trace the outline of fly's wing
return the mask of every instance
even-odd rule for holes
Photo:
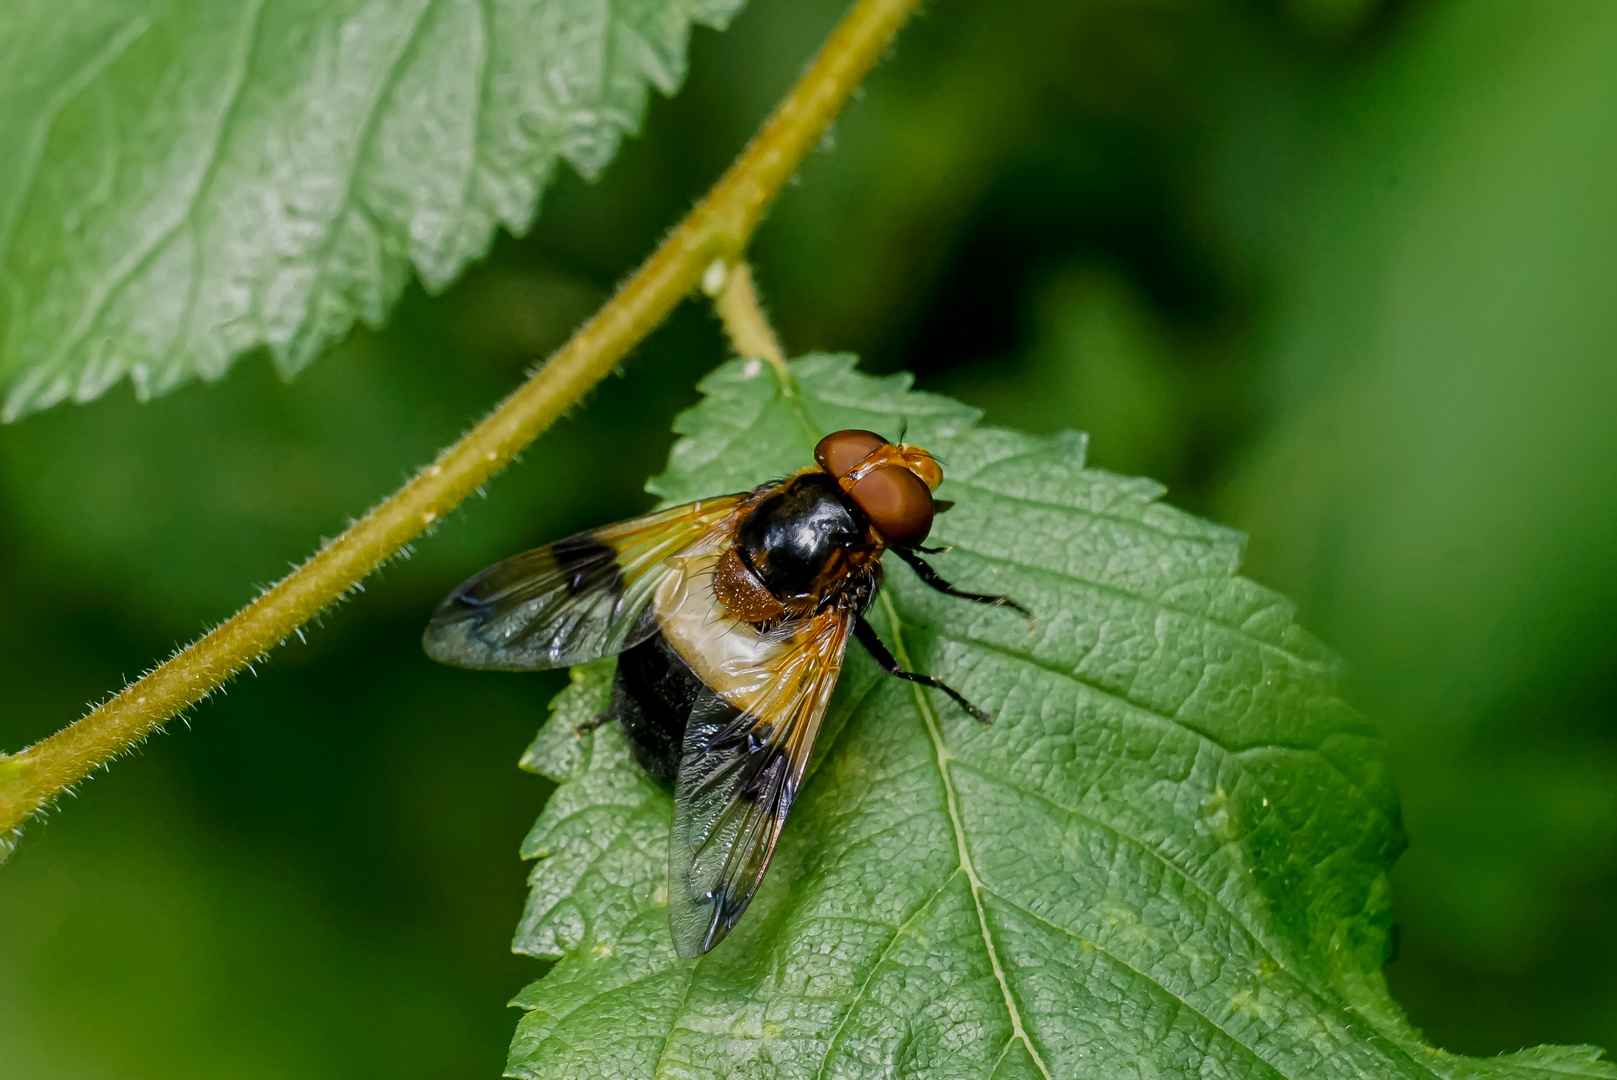
[[[460,667],[511,670],[534,670],[570,666],[618,653],[654,635],[657,621],[646,608],[658,586],[673,569],[667,560],[706,535],[734,525],[730,519],[747,496],[731,495],[691,503],[575,536],[507,559],[461,584],[435,611],[422,638],[425,650],[433,659]]]
[[[674,942],[680,957],[700,957],[726,936],[748,906],[764,876],[801,781],[836,682],[855,614],[847,609],[829,609],[814,616],[791,636],[769,666],[768,680],[750,708],[715,718],[695,712],[686,730],[677,782],[670,848],[669,909]]]

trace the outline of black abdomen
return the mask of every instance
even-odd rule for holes
[[[659,632],[647,640],[619,654],[609,714],[620,722],[636,762],[649,773],[672,780],[678,771],[686,725],[695,718],[705,723],[726,722],[739,713],[704,683]]]

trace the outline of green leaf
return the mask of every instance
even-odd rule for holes
[[[0,377],[7,379],[6,419],[70,397],[87,401],[127,374],[143,398],[194,378],[218,379],[242,351],[266,345],[283,374],[295,373],[360,320],[383,322],[413,268],[430,291],[445,288],[469,261],[487,252],[496,224],[525,232],[560,158],[589,175],[604,166],[642,115],[648,82],[671,94],[682,80],[691,24],[723,25],[742,0],[77,0],[10,0],[0,20],[0,262]]]
[[[675,957],[666,918],[667,791],[635,769],[615,728],[575,737],[572,727],[605,704],[611,663],[579,669],[523,763],[560,785],[522,848],[536,863],[516,950],[558,962],[525,992],[508,1072],[523,1077],[1089,1077],[1617,1077],[1592,1048],[1543,1048],[1484,1062],[1425,1047],[1387,996],[1379,971],[1388,951],[1387,869],[1401,846],[1396,803],[1370,727],[1335,695],[1337,662],[1294,623],[1288,601],[1236,575],[1241,537],[1161,504],[1158,485],[1085,467],[1082,435],[1039,438],[976,426],[972,409],[908,389],[908,377],[862,377],[849,357],[811,356],[795,362],[791,396],[759,361],[730,362],[705,380],[706,400],[680,418],[670,469],[650,487],[670,501],[741,488],[809,461],[810,434],[854,425],[896,434],[900,424],[946,463],[944,496],[958,503],[936,526],[939,570],[964,588],[1013,594],[1040,614],[1035,632],[1015,616],[938,596],[897,563],[872,618],[912,667],[941,676],[999,717],[984,729],[940,696],[885,677],[853,649],[810,775],[760,895],[730,938],[698,962]]]

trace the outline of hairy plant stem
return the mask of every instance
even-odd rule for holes
[[[788,373],[784,351],[759,301],[749,264],[740,261],[729,268],[723,284],[715,297],[715,306],[727,335],[738,354],[745,357],[757,357],[767,361],[781,374]]]
[[[479,488],[601,379],[677,305],[716,263],[721,276],[737,260],[768,208],[896,34],[920,0],[858,0],[833,31],[812,64],[717,183],[610,301],[529,379],[474,428],[383,503],[227,621],[55,735],[12,756],[0,756],[0,857],[24,820],[99,767],[124,752],[268,652]]]

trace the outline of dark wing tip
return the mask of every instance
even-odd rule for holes
[[[485,625],[487,617],[486,603],[471,593],[472,587],[478,584],[485,575],[479,575],[461,585],[437,606],[423,631],[422,640],[423,650],[430,659],[453,666],[475,667],[475,653],[470,638]]]
[[[699,958],[711,949],[713,944],[698,924],[695,932],[683,932],[680,924],[672,918],[671,910],[670,930],[677,955],[683,959],[690,960]]]
[[[710,951],[725,938],[738,921],[748,905],[751,897],[741,898],[739,905],[721,891],[711,895],[704,905],[692,905],[681,912],[674,906],[670,905],[670,929],[677,954],[684,959],[697,959]],[[694,917],[699,913],[706,913],[703,918]]]
[[[441,624],[435,621],[429,623],[422,635],[421,639],[423,650],[428,657],[437,662],[455,666],[466,666],[462,661],[465,651],[464,630],[451,624]]]

